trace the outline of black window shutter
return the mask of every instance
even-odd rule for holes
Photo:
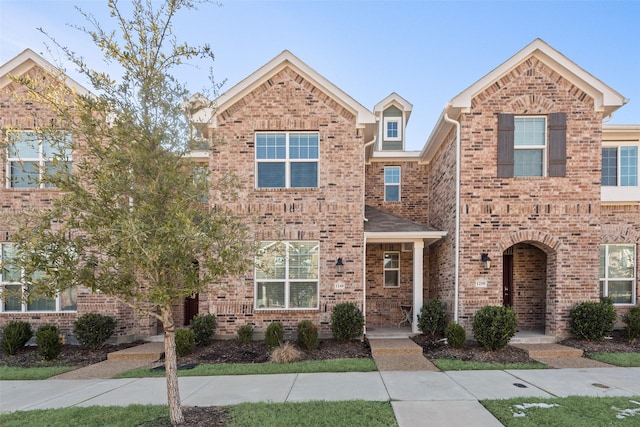
[[[498,114],[498,145],[497,168],[497,177],[513,177],[514,173],[514,114]]]
[[[566,113],[553,113],[549,114],[548,121],[549,155],[549,177],[561,177],[566,176]]]

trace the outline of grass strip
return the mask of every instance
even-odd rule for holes
[[[640,353],[589,353],[589,358],[617,366],[624,367],[640,367]]]
[[[341,359],[317,360],[287,363],[226,364],[202,364],[198,365],[192,369],[178,370],[178,376],[205,376],[238,375],[276,374],[291,373],[308,373],[331,372],[369,372],[378,370],[373,359],[363,358],[353,358],[349,359]],[[137,368],[117,375],[116,378],[128,378],[161,377],[165,375],[164,371],[153,371],[147,368]]]
[[[20,367],[0,366],[0,380],[40,380],[49,378],[52,376],[57,375],[71,370],[75,368],[64,366],[34,367],[24,368]]]
[[[393,427],[397,425],[390,402],[356,401],[331,402],[321,401],[298,403],[246,403],[229,407],[230,413],[228,427],[252,426],[307,427],[331,427],[341,425],[352,427]],[[49,427],[72,427],[81,426],[85,427],[102,426],[112,427],[147,426],[169,426],[168,407],[160,405],[132,405],[125,407],[101,407],[97,406],[25,411],[20,411],[0,415],[0,424],[4,427],[25,427],[45,425]]]
[[[486,400],[481,402],[505,427],[521,427],[548,426],[560,427],[591,426],[640,426],[640,396],[630,397],[602,397],[572,396],[564,398],[546,398],[524,397],[502,400]],[[527,408],[521,405],[531,406]]]
[[[487,362],[465,361],[450,359],[437,359],[433,362],[440,370],[445,371],[481,370],[532,369],[545,369],[549,367],[545,364],[537,362],[529,363],[491,363]]]

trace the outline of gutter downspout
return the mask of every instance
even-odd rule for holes
[[[460,183],[461,167],[460,163],[461,155],[461,127],[459,122],[449,117],[447,111],[450,106],[449,104],[445,110],[444,119],[446,122],[454,124],[456,127],[456,206],[455,210],[456,214],[455,221],[455,261],[454,284],[454,322],[458,324],[459,312],[459,266],[460,256],[459,252],[460,240]]]
[[[365,320],[363,329],[363,333],[366,337],[367,330],[366,315],[366,244],[366,235],[363,238],[363,255],[362,274],[363,294],[362,313]],[[366,204],[366,171],[363,174],[363,205],[362,203],[363,211]],[[366,157],[366,149],[377,141],[377,137],[374,136],[373,140],[364,144],[363,148]],[[364,222],[368,221],[363,212],[363,218]],[[363,167],[366,169],[366,162],[363,162]]]

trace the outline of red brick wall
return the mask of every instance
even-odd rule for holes
[[[285,68],[232,106],[217,115],[216,139],[223,141],[212,153],[210,166],[214,183],[228,173],[235,173],[240,180],[239,199],[225,204],[248,220],[256,219],[252,227],[256,240],[311,240],[320,242],[319,310],[306,311],[282,310],[254,310],[254,291],[253,272],[249,272],[243,277],[227,278],[218,284],[212,284],[209,291],[200,295],[200,312],[214,312],[218,314],[218,332],[224,335],[234,335],[240,326],[247,323],[254,323],[257,333],[264,331],[270,322],[282,321],[291,334],[300,320],[309,319],[319,326],[321,333],[328,333],[331,309],[337,302],[354,302],[362,306],[363,258],[364,143],[361,133],[356,128],[354,115],[289,67]],[[254,134],[258,131],[318,131],[320,140],[319,189],[255,190],[255,169]],[[345,265],[343,275],[336,274],[335,264],[338,257],[342,257]],[[345,290],[334,290],[337,281],[344,282]],[[220,203],[220,199],[213,195],[211,203]]]

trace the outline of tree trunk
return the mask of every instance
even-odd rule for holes
[[[172,425],[184,424],[185,420],[182,411],[179,391],[179,387],[177,373],[177,359],[175,339],[175,327],[171,310],[162,312],[164,328],[165,367],[168,403],[170,414],[170,420]]]

